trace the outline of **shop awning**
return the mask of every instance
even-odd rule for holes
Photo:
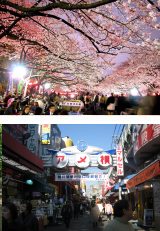
[[[116,183],[113,188],[112,190],[114,191],[118,191],[120,186],[120,183]]]
[[[129,179],[133,178],[136,174],[132,174],[127,176],[120,182],[120,186],[122,186],[126,185]]]
[[[12,158],[13,156],[17,157],[19,163],[23,164],[23,165],[28,167],[34,170],[39,171],[43,171],[43,161],[38,157],[36,153],[35,154],[35,155],[30,151],[22,144],[16,140],[9,134],[4,131],[3,132],[2,137],[4,150],[6,150],[6,152],[7,156]]]
[[[127,188],[130,189],[148,180],[152,179],[152,178],[157,176],[160,175],[160,160],[156,160],[156,161],[152,163],[137,174],[132,178],[129,180],[128,181],[126,185]]]

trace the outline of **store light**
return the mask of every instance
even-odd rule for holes
[[[31,179],[27,179],[29,180],[26,180],[26,184],[29,185],[33,185],[33,181]]]

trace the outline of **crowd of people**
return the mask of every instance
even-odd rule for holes
[[[21,205],[21,211],[18,211],[17,207],[14,203],[10,203],[6,204],[3,206],[2,215],[2,231],[39,231],[39,227],[37,218],[36,217],[32,212],[32,204],[28,202]]]
[[[130,203],[125,199],[119,200],[112,204],[104,199],[98,201],[94,200],[82,201],[84,202],[68,200],[62,205],[61,212],[62,221],[65,225],[66,229],[70,227],[72,219],[76,220],[80,217],[87,213],[90,217],[90,221],[92,225],[93,230],[100,224],[102,224],[103,220],[108,221],[103,228],[104,231],[132,231],[134,230],[132,225],[129,221],[133,218],[133,212]],[[32,211],[32,205],[29,201],[21,204],[20,211],[14,203],[8,203],[3,206],[2,215],[2,231],[40,231],[38,220],[36,216]]]
[[[81,114],[88,115],[146,115],[160,115],[160,96],[158,93],[153,95],[149,93],[145,96],[130,96],[132,95],[125,96],[124,94],[116,95],[112,92],[110,96],[104,96],[103,94],[97,93],[94,94],[89,92],[80,94],[75,96],[75,98],[71,98],[68,96],[63,96],[58,93],[54,92],[50,94],[46,93],[44,95],[38,94],[33,94],[24,98],[22,95],[18,95],[17,93],[13,94],[10,92],[0,96],[0,114],[3,115],[77,115]],[[73,102],[70,107],[66,109],[63,105],[64,101],[72,102],[75,100],[82,102],[78,108]]]

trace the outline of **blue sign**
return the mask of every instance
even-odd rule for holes
[[[84,141],[79,141],[77,145],[77,149],[82,152],[84,152],[87,148],[88,146],[86,142]]]

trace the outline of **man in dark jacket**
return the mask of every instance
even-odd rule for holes
[[[72,207],[69,201],[67,201],[66,204],[63,205],[61,213],[62,216],[65,224],[67,229],[68,227],[69,229],[71,219],[72,217]]]

